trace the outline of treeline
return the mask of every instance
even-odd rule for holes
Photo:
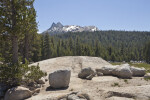
[[[71,33],[67,33],[59,35],[54,35],[50,36],[50,44],[52,44],[50,50],[51,54],[49,57],[49,58],[53,57],[64,56],[92,56],[101,57],[106,60],[109,61],[127,61],[127,62],[131,60],[136,61],[145,61],[145,53],[144,51],[145,45],[150,39],[150,32],[146,32],[128,31],[100,31],[98,32],[89,32]],[[48,37],[48,34],[46,34],[45,37]]]
[[[67,33],[59,35],[53,35],[51,37],[48,33],[43,35],[44,34],[36,34],[30,35],[30,39],[28,41],[28,56],[25,57],[31,62],[36,62],[38,61],[56,57],[65,56],[92,56],[101,57],[106,60],[109,61],[126,61],[128,62],[132,60],[135,61],[146,61],[146,56],[149,54],[144,54],[147,52],[143,50],[147,50],[148,51],[146,44],[150,39],[150,32],[139,32],[135,31],[129,32],[131,31],[101,31],[97,32],[89,32],[71,33]],[[1,50],[1,59],[3,58],[7,62],[9,62],[12,55],[8,56],[11,50],[11,43],[9,43],[10,38],[8,38],[4,41],[5,38],[3,38],[3,42],[1,42],[3,46]],[[20,40],[19,45],[19,58],[23,61],[25,53],[25,40]],[[148,56],[147,59],[149,58]]]

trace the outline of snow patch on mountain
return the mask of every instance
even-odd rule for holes
[[[51,27],[47,30],[42,33],[56,34],[60,34],[68,32],[81,32],[85,31],[86,32],[90,32],[99,31],[99,29],[97,27],[93,26],[87,26],[83,27],[76,25],[67,25],[63,26],[59,21],[58,23],[54,24],[56,23],[52,23]]]

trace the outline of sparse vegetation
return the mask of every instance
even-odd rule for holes
[[[119,83],[115,83],[110,86],[115,87],[117,86],[120,87]]]
[[[75,89],[71,88],[70,91],[73,91]]]
[[[124,79],[124,81],[127,85],[128,84],[128,80],[126,79]]]
[[[118,65],[125,64],[123,62],[111,62],[112,65]]]
[[[47,73],[41,71],[39,65],[35,66],[30,66],[29,68],[28,64],[27,59],[25,64],[1,64],[0,69],[1,73],[0,74],[0,83],[5,84],[11,86],[17,86],[23,84],[25,85],[29,83],[30,82],[36,81],[37,80],[41,78],[42,77],[47,75]]]
[[[150,78],[144,78],[145,81],[149,81],[150,79]]]
[[[140,68],[144,67],[146,70],[148,74],[150,71],[150,64],[144,63],[128,63],[132,66],[139,67]]]

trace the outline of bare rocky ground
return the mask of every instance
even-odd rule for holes
[[[109,63],[102,59],[97,57],[77,56],[69,56],[65,57],[60,57],[46,60],[42,61],[32,64],[35,65],[38,63],[41,69],[41,70],[46,71],[49,75],[49,73],[59,69],[70,69],[71,71],[71,77],[69,87],[65,89],[51,89],[48,81],[46,83],[38,95],[33,96],[27,100],[58,100],[55,98],[74,92],[81,92],[89,94],[90,97],[94,100],[150,100],[150,81],[146,81],[143,77],[134,77],[131,79],[120,79],[116,77],[112,76],[97,76],[95,77],[91,80],[85,80],[78,78],[78,74],[81,69],[81,68],[90,67],[93,69],[102,67],[106,65],[110,65]]]

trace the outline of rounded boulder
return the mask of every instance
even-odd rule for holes
[[[125,78],[129,79],[132,78],[132,71],[130,70],[130,66],[127,64],[123,64],[117,67],[117,68],[112,71],[112,74],[120,78]]]
[[[32,96],[32,92],[28,89],[24,87],[18,86],[19,87],[14,87],[8,90],[5,95],[4,100],[23,100],[28,98]]]
[[[82,79],[87,79],[91,80],[95,75],[95,74],[94,70],[89,67],[88,68],[84,68],[79,72],[78,77]]]

